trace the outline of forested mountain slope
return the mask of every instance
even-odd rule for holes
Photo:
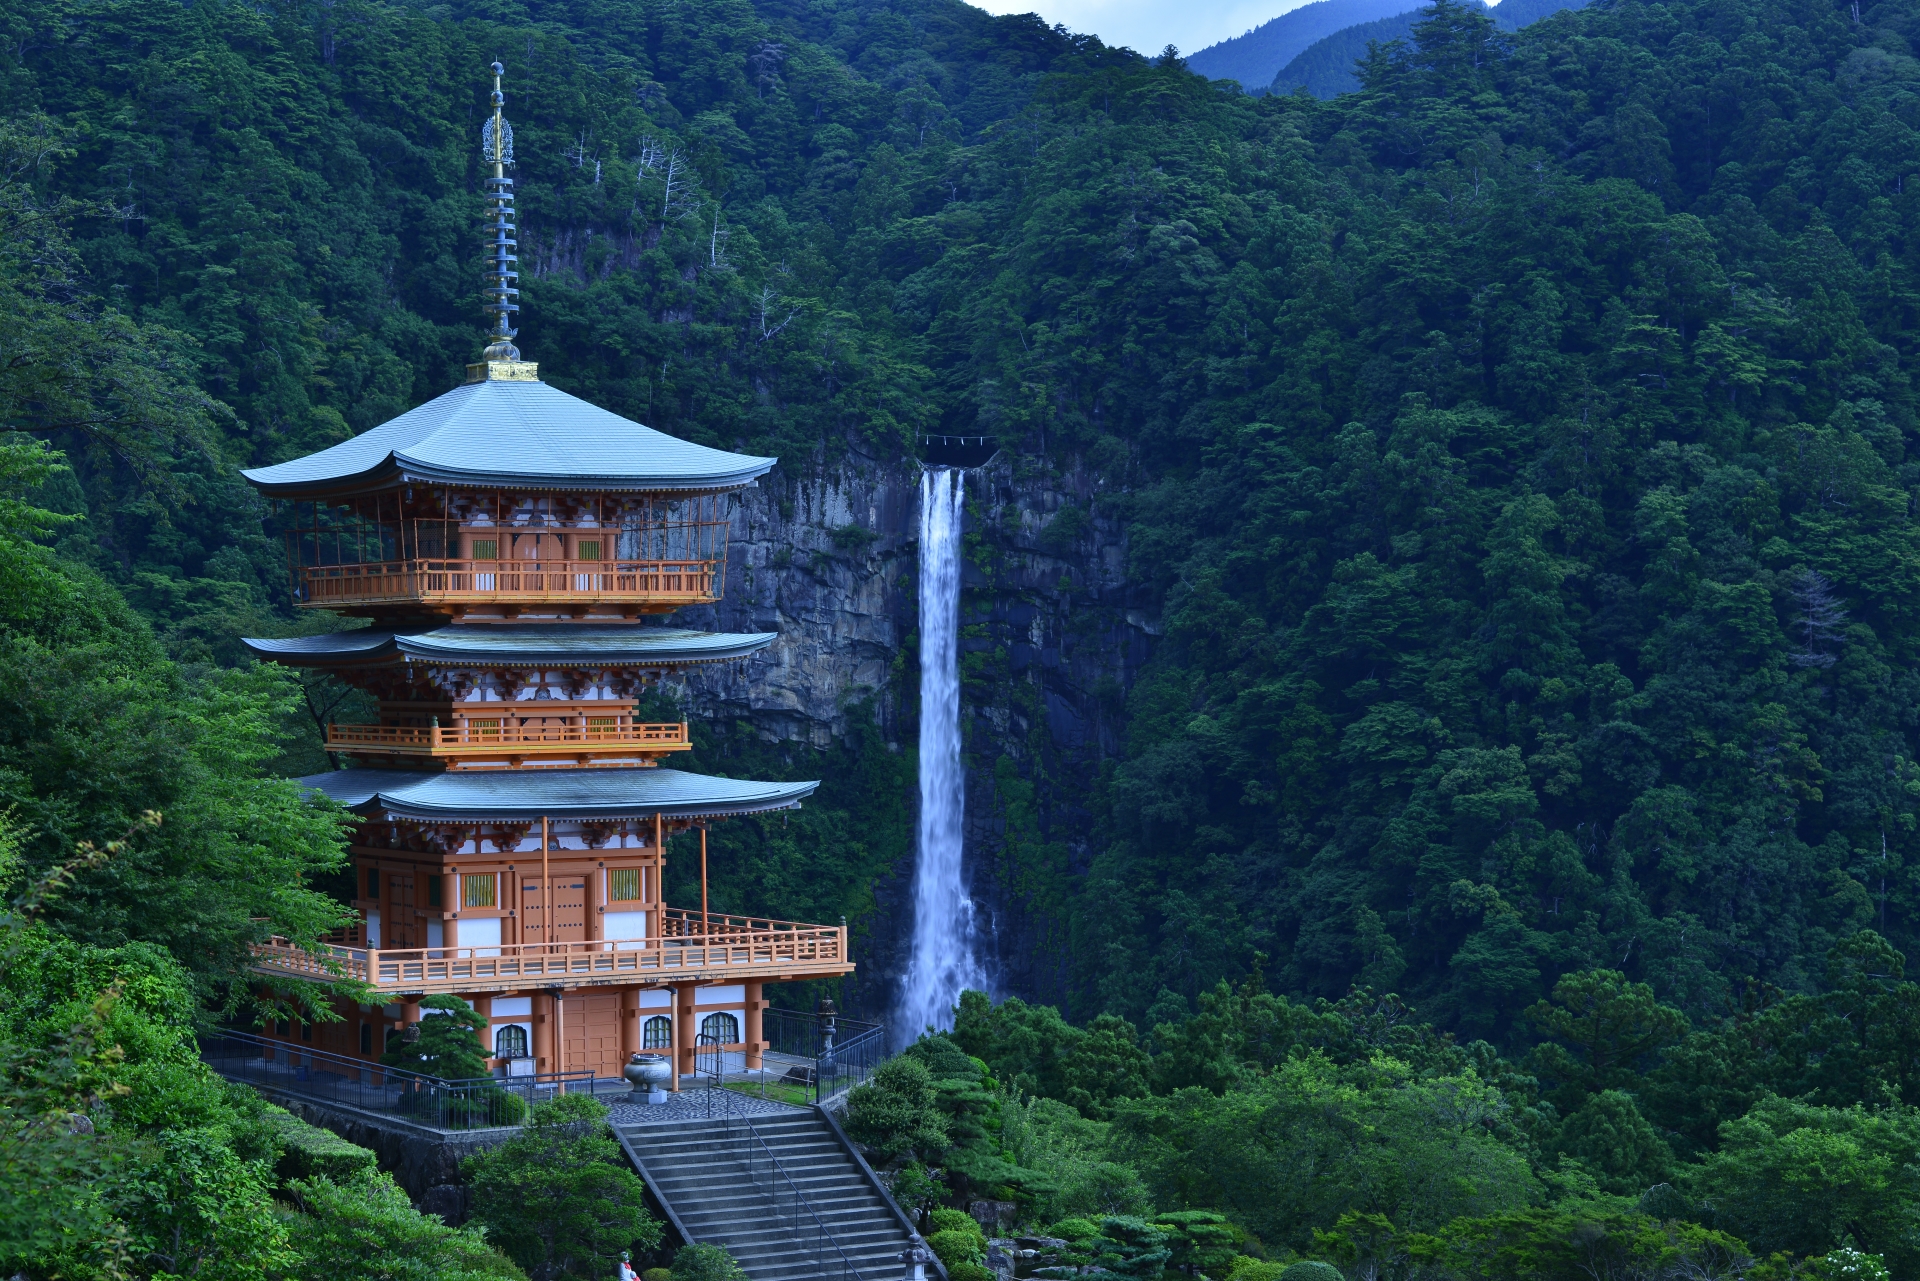
[[[1335,996],[1354,981],[1397,989],[1444,1026],[1497,1039],[1526,1035],[1513,1016],[1569,969],[1620,967],[1701,1018],[1758,984],[1817,988],[1829,946],[1864,925],[1915,946],[1916,471],[1913,408],[1913,6],[1796,0],[1616,1],[1501,36],[1482,12],[1446,3],[1342,100],[1252,99],[1086,39],[951,4],[624,4],[232,6],[123,0],[80,9],[14,0],[0,57],[11,106],[60,143],[15,189],[71,198],[78,274],[17,262],[7,420],[67,447],[76,474],[48,482],[45,500],[87,517],[57,537],[156,620],[175,659],[218,665],[283,606],[276,553],[232,467],[312,450],[437,392],[476,346],[476,132],[488,59],[507,61],[520,136],[528,353],[558,385],[688,438],[782,454],[792,470],[851,451],[896,458],[931,426],[997,432],[1017,468],[1088,467],[1099,495],[1054,533],[1062,549],[1118,518],[1133,580],[1158,603],[1165,634],[1146,680],[1102,693],[1127,745],[1114,760],[974,729],[998,813],[992,884],[1043,924],[1072,1010],[1169,1017],[1261,955],[1276,988]],[[744,828],[718,874],[730,894],[772,861],[857,914],[906,813],[895,789],[862,827],[827,805],[806,841]],[[970,706],[1002,708],[1028,683],[984,624],[968,663]],[[9,798],[68,785],[38,767],[35,716],[6,717]],[[78,368],[54,295],[119,315]],[[50,391],[92,378],[126,355],[99,413],[67,417]],[[899,759],[872,742],[834,770],[904,788]],[[172,378],[174,418],[126,409],[143,378]],[[831,763],[783,747],[774,765],[812,778]],[[43,681],[12,694],[16,710],[59,693]]]

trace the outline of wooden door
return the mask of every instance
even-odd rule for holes
[[[550,942],[558,943],[586,941],[586,883],[582,873],[567,873],[552,876],[553,902],[552,920],[549,924],[546,898],[542,891],[542,879],[537,875],[522,875],[522,906],[520,915],[523,942],[531,944]]]
[[[620,1050],[620,1024],[621,1006],[619,993],[588,993],[564,997],[563,1002],[563,1037],[565,1044],[564,1066],[567,1071],[592,1070],[597,1077],[618,1078],[622,1065]]]
[[[388,911],[382,923],[382,946],[386,948],[410,948],[423,945],[416,937],[414,878],[411,873],[390,873],[389,880]]]

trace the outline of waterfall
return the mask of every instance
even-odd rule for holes
[[[921,670],[919,752],[919,808],[914,889],[914,926],[910,958],[899,1002],[898,1031],[910,1038],[928,1026],[950,1028],[953,1008],[963,988],[986,989],[985,973],[974,955],[973,903],[968,894],[962,866],[964,783],[960,741],[958,652],[961,518],[965,492],[962,469],[939,467],[922,472],[919,591],[919,653]]]

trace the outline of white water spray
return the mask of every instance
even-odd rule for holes
[[[944,467],[922,472],[919,589],[920,689],[919,772],[920,804],[917,833],[914,929],[910,961],[901,992],[898,1028],[907,1037],[917,1036],[924,1027],[951,1028],[953,1008],[963,988],[986,989],[986,975],[974,955],[974,906],[965,886],[962,864],[964,795],[959,718],[958,653],[961,515],[964,501],[963,471]]]

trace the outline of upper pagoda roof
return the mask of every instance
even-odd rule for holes
[[[298,667],[360,667],[402,661],[520,667],[591,664],[678,666],[734,660],[762,650],[777,637],[774,633],[740,634],[628,625],[495,623],[449,625],[420,631],[358,630],[284,639],[243,638],[243,642],[256,657]]]
[[[708,492],[745,486],[767,472],[777,460],[719,450],[685,441],[616,415],[535,379],[490,378],[464,384],[363,434],[307,456],[271,466],[245,470],[242,474],[267,496],[294,499],[325,499],[410,483],[522,488]]]
[[[372,769],[349,769],[305,777],[298,781],[358,812],[382,811],[396,818],[419,820],[511,821],[547,818],[598,819],[640,818],[657,813],[676,818],[726,817],[795,808],[819,786],[817,781],[783,783],[719,778],[656,767],[641,769],[554,769],[434,773]]]

